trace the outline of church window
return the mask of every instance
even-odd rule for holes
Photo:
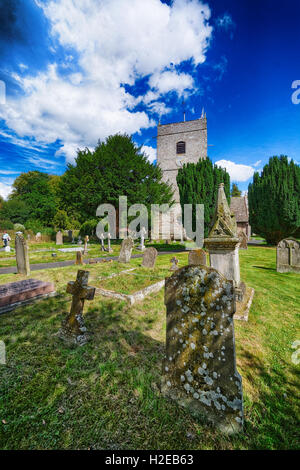
[[[181,141],[176,144],[176,150],[177,154],[184,154],[186,151],[186,143],[182,141]]]

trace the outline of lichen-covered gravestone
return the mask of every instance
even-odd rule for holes
[[[224,432],[229,434],[242,431],[243,427],[243,409],[242,380],[236,368],[233,315],[235,311],[235,300],[233,282],[226,279],[215,269],[203,266],[186,266],[175,272],[171,277],[166,279],[165,290],[165,302],[167,310],[166,355],[163,366],[162,393],[175,400],[182,406],[186,407],[194,416],[205,419]]]
[[[246,233],[242,231],[240,231],[239,233],[238,231],[239,245],[239,249],[247,249],[248,247],[248,239]]]
[[[128,263],[130,260],[132,251],[134,244],[133,239],[129,237],[129,238],[123,240],[122,242],[119,256],[118,261],[122,263]]]
[[[178,263],[179,261],[175,256],[169,261],[172,263],[170,269],[172,271],[174,271],[180,268],[178,268]]]
[[[70,312],[65,320],[63,320],[61,329],[59,331],[59,335],[63,340],[76,345],[84,345],[88,340],[88,336],[86,328],[84,324],[83,313],[84,304],[85,300],[93,300],[95,293],[95,288],[88,286],[89,271],[78,270],[77,274],[77,278],[75,282],[72,281],[67,284],[67,292],[73,295]]]
[[[155,266],[157,255],[158,254],[157,250],[153,247],[148,247],[150,248],[146,248],[144,252],[142,266],[145,267],[150,268],[154,268]]]
[[[292,238],[288,238],[290,239],[285,239],[280,241],[277,246],[277,271],[281,273],[290,272],[300,273],[300,243],[296,240]]]
[[[18,233],[15,238],[15,245],[16,257],[17,269],[19,274],[24,274],[28,276],[30,273],[30,268],[28,250],[27,242],[22,234]]]
[[[188,259],[188,264],[191,265],[206,265],[207,263],[206,257],[206,253],[204,250],[200,249],[196,249],[189,252]]]

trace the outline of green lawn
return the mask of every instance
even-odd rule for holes
[[[165,311],[163,290],[130,307],[127,303],[99,296],[85,305],[86,326],[92,334],[91,342],[80,348],[68,348],[55,335],[70,304],[70,297],[64,293],[67,281],[76,279],[77,266],[33,272],[32,277],[54,281],[60,297],[48,299],[0,316],[0,340],[5,341],[7,352],[7,366],[0,365],[0,449],[248,449],[276,449],[299,448],[299,407],[298,403],[299,367],[291,362],[292,342],[300,339],[299,316],[299,275],[276,273],[276,252],[274,248],[252,246],[240,252],[242,279],[256,289],[248,323],[235,321],[238,369],[243,379],[245,414],[245,433],[234,437],[227,437],[198,422],[174,403],[161,396],[158,387],[160,381],[165,335]],[[90,285],[98,285],[111,273],[134,267],[143,280],[144,270],[140,267],[141,259],[132,259],[130,265],[113,262],[87,266],[90,273]],[[160,277],[167,273],[170,265],[171,254],[157,257],[157,267],[150,272],[152,277]],[[0,283],[22,279],[22,275],[0,275]],[[128,289],[136,288],[137,276],[126,275]],[[187,263],[187,253],[177,255],[180,267]],[[117,278],[112,278],[113,286],[118,287]]]

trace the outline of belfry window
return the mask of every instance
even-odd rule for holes
[[[176,153],[179,154],[185,154],[186,150],[186,143],[183,141],[181,141],[176,144]]]

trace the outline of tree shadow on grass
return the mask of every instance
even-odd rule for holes
[[[257,269],[261,269],[266,270],[275,271],[276,273],[276,269],[275,268],[271,268],[262,266],[258,266],[254,265],[252,267]]]
[[[161,395],[157,386],[161,378],[161,368],[165,347],[164,342],[156,340],[147,333],[148,329],[147,317],[136,317],[126,303],[103,298],[93,305],[85,304],[85,324],[91,335],[91,341],[83,347],[69,347],[55,335],[70,304],[70,299],[63,296],[42,301],[4,318],[4,330],[9,340],[10,333],[14,335],[14,341],[8,341],[7,357],[15,366],[7,375],[2,400],[8,425],[0,448],[80,448],[109,449],[168,449],[293,448],[297,447],[296,426],[296,403],[289,399],[297,382],[293,380],[286,384],[285,368],[290,364],[282,364],[282,369],[268,369],[261,359],[242,347],[239,353],[245,371],[245,380],[251,382],[257,394],[253,400],[246,396],[245,408],[246,416],[245,434],[229,438],[198,422],[183,409]],[[287,399],[282,396],[282,389],[286,389]],[[187,432],[193,435],[193,439],[187,437]]]

